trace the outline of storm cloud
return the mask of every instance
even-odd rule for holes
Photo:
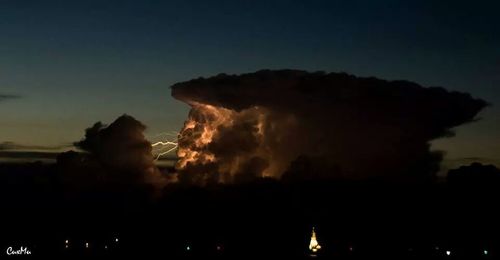
[[[147,183],[159,187],[163,186],[165,182],[158,169],[155,165],[150,142],[145,139],[143,133],[146,128],[141,122],[128,115],[123,115],[118,118],[112,123],[108,125],[98,122],[86,130],[85,137],[74,145],[82,150],[86,151],[90,156],[90,160],[96,160],[104,171],[113,173],[113,176],[107,176],[107,178],[128,179],[132,182],[143,183]]]
[[[211,182],[229,182],[260,177],[271,177],[301,180],[310,178],[312,174],[318,178],[359,180],[378,179],[421,181],[431,179],[439,168],[442,153],[430,150],[430,141],[438,138],[454,136],[453,128],[475,120],[478,113],[488,104],[484,100],[473,98],[470,94],[451,91],[438,87],[423,87],[410,81],[390,81],[374,78],[364,78],[342,73],[309,72],[296,70],[264,70],[253,73],[238,75],[221,74],[210,78],[200,78],[172,85],[172,96],[192,106],[188,119],[179,139],[179,179],[204,184]]]

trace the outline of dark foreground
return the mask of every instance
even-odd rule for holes
[[[316,227],[319,242],[323,247],[316,259],[499,259],[500,237],[498,205],[499,191],[496,184],[407,184],[331,182],[281,183],[270,179],[243,185],[200,188],[172,186],[153,196],[143,190],[114,191],[90,190],[69,193],[56,185],[41,184],[36,179],[12,181],[4,176],[2,182],[1,257],[5,257],[7,248],[27,247],[32,253],[28,256],[10,256],[11,258],[44,257],[52,258],[65,257],[69,259],[103,256],[122,258],[131,256],[141,259],[219,258],[224,259],[304,259],[311,258],[307,249],[312,227]]]

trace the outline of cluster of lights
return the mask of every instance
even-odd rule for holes
[[[449,249],[447,250],[441,251],[445,256],[450,256],[450,258],[453,254],[453,252]],[[485,249],[481,251],[484,256],[488,256],[490,253],[491,252],[486,249]],[[353,246],[349,246],[348,249],[350,253],[351,251],[351,254],[354,250]],[[440,253],[440,248],[440,247],[437,246],[433,248]],[[408,248],[408,252],[413,252],[414,250],[415,249],[411,248],[412,247]],[[316,252],[316,251],[310,249],[311,251]]]
[[[69,249],[70,245],[70,241],[71,240],[67,239],[64,241],[65,249]],[[91,248],[90,247],[90,243],[88,241],[84,241],[84,247],[87,249]],[[115,243],[118,243],[119,242],[119,238],[117,237],[115,237],[114,240]],[[104,249],[108,249],[108,245],[104,245]]]
[[[71,240],[67,239],[64,242],[66,250],[67,249],[68,249],[70,245],[70,241]],[[447,257],[452,255],[452,251],[450,250],[445,250],[444,253]],[[192,250],[191,244],[187,244],[185,248],[186,251],[188,252]],[[223,248],[221,244],[217,244],[216,246],[216,250],[220,252]],[[84,243],[85,248],[88,249],[90,248],[90,243],[86,241]],[[489,251],[485,249],[481,252],[486,256],[489,255]],[[348,250],[353,253],[354,249],[353,246],[349,246]],[[119,243],[119,239],[120,238],[116,237],[113,239],[115,243]],[[440,249],[437,245],[435,248],[436,251],[440,251]],[[108,249],[108,245],[104,245],[104,249]],[[411,252],[413,251],[413,248],[411,248],[407,249]]]
[[[223,246],[221,244],[217,244],[215,248],[217,251],[221,252],[223,250]],[[191,252],[192,248],[190,244],[187,244],[185,248],[185,250],[189,252],[190,250]]]
[[[444,253],[446,256],[450,256],[452,255],[452,251],[450,250],[445,250]],[[482,252],[484,256],[487,256],[489,253],[489,251],[485,249]],[[439,251],[439,247],[435,247],[436,251]]]

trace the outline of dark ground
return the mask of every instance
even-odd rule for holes
[[[317,259],[498,259],[500,254],[500,231],[498,207],[498,184],[489,182],[473,183],[431,183],[411,184],[371,182],[331,182],[283,183],[271,180],[263,180],[247,184],[201,188],[170,186],[154,199],[146,190],[131,187],[128,191],[87,190],[69,194],[60,183],[58,175],[51,166],[34,164],[27,167],[0,166],[1,203],[2,209],[1,256],[5,257],[6,247],[28,247],[32,252],[32,256],[11,256],[11,258],[42,257],[54,258],[59,257],[75,258],[104,256],[122,258],[127,257],[169,259],[183,258],[268,259],[296,259],[309,258],[307,247],[312,226],[316,227],[318,239],[323,248]],[[65,239],[69,239],[69,249],[65,248]],[[451,250],[451,255],[446,257],[445,250]],[[488,250],[488,255],[483,255],[483,250]],[[88,249],[83,245],[89,243]]]

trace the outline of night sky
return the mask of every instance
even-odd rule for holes
[[[134,116],[148,126],[147,134],[152,136],[163,131],[180,130],[189,110],[188,106],[170,96],[169,86],[177,82],[220,73],[243,73],[266,69],[295,69],[346,72],[359,76],[373,76],[390,80],[405,79],[427,86],[442,86],[448,89],[468,92],[493,104],[479,115],[483,120],[459,128],[455,138],[437,141],[435,146],[448,152],[444,163],[452,166],[473,161],[500,164],[500,88],[500,28],[499,3],[479,1],[468,4],[450,1],[335,1],[39,1],[5,0],[0,2],[0,130],[0,149],[12,148],[25,150],[70,149],[65,146],[82,138],[85,129],[98,121],[109,123],[124,113]]]

